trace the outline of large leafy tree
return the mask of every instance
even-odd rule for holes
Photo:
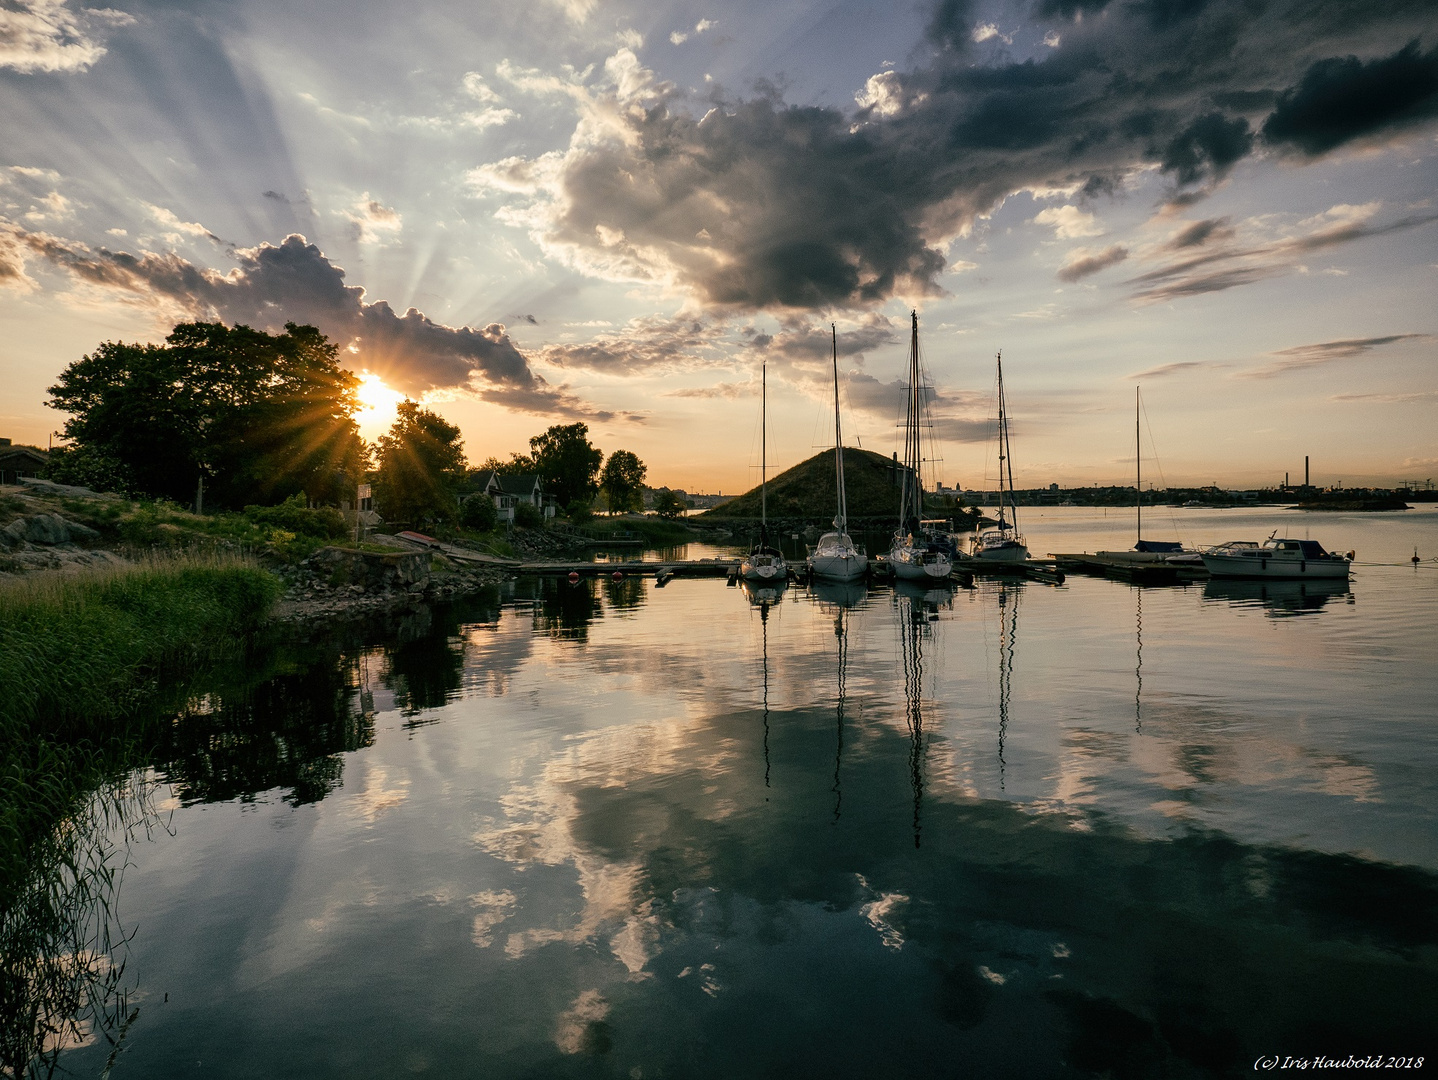
[[[456,495],[466,479],[466,462],[459,429],[435,413],[405,399],[397,408],[397,417],[388,434],[380,437],[377,447],[378,467],[375,482],[375,498],[378,509],[387,519],[415,524],[429,520],[452,520],[458,511]]]
[[[589,500],[597,490],[597,477],[603,457],[602,452],[588,441],[586,424],[579,422],[568,425],[555,425],[530,440],[535,469],[540,475],[547,494],[554,496],[561,507],[576,500]]]
[[[272,335],[244,326],[194,322],[177,324],[162,346],[107,342],[65,370],[50,391],[49,406],[69,414],[63,430],[72,443],[51,469],[56,478],[188,502],[203,477],[208,501],[229,506],[277,502],[297,493],[317,501],[334,501],[348,494],[365,468],[367,453],[354,421],[357,380],[337,364],[338,348],[313,327],[287,324],[284,334]]]
[[[642,509],[642,490],[647,468],[635,454],[626,450],[616,450],[608,457],[600,476],[600,487],[604,491],[611,513]]]

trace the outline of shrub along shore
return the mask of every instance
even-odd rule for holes
[[[110,772],[125,765],[150,720],[180,706],[197,679],[208,667],[245,649],[250,635],[263,624],[283,585],[249,558],[191,553],[70,573],[29,576],[0,584],[0,776],[0,899],[4,898],[33,841],[60,820]]]

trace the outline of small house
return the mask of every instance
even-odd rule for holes
[[[556,511],[555,501],[543,495],[541,478],[538,473],[506,474],[491,472],[484,480],[481,491],[494,501],[500,521],[512,523],[515,518],[515,509],[522,503],[528,503],[540,511],[544,518],[554,518]]]
[[[48,461],[48,454],[44,451],[34,447],[19,445],[11,445],[9,439],[0,440],[0,484],[18,484],[20,477],[35,477],[40,475]]]

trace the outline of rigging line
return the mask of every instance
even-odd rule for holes
[[[1148,430],[1153,462],[1159,473],[1164,490],[1169,488],[1157,450],[1146,405],[1140,400],[1140,405],[1145,425]],[[1180,532],[1172,505],[1168,505],[1167,510],[1175,541],[1180,539]]]

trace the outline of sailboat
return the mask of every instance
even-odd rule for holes
[[[855,546],[847,531],[843,449],[840,421],[836,327],[831,324],[834,389],[837,510],[833,523],[834,531],[823,534],[808,557],[807,564],[812,575],[832,580],[851,581],[862,577],[867,573],[868,563],[867,555]]]
[[[922,531],[923,493],[921,471],[922,462],[921,437],[924,404],[918,345],[918,319],[916,311],[911,313],[912,320],[904,463],[902,475],[899,523],[887,558],[897,578],[910,580],[929,580],[948,579],[952,569],[951,557],[943,544],[929,541]]]
[[[1141,415],[1140,387],[1136,387],[1135,424],[1136,446],[1136,543],[1130,551],[1100,551],[1098,555],[1118,562],[1133,563],[1201,563],[1201,556],[1196,552],[1186,552],[1180,542],[1144,540],[1142,534]]]
[[[759,539],[740,563],[740,574],[746,581],[765,583],[781,583],[787,581],[788,567],[781,551],[776,547],[770,545],[767,532],[767,500],[766,491],[767,469],[767,397],[766,380],[767,364],[761,367],[761,527]]]
[[[982,531],[973,538],[970,554],[975,558],[1009,562],[1022,562],[1028,559],[1029,553],[1022,536],[1018,531],[1017,510],[1013,502],[1013,485],[1006,404],[1003,383],[1001,353],[996,354],[998,411],[999,484],[999,512],[996,527]],[[1008,503],[1004,502],[1007,481]]]

